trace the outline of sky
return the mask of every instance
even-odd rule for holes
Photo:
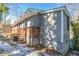
[[[29,8],[33,8],[46,10],[58,7],[64,5],[63,3],[18,3],[16,4],[10,4],[10,5],[15,7],[19,7],[24,11],[28,9]]]
[[[33,8],[37,9],[46,10],[55,8],[65,5],[62,3],[63,4],[59,3],[19,3],[13,4],[9,3],[11,4],[7,4],[9,8],[9,14],[6,18],[8,21],[9,17],[11,19],[11,23],[12,23],[16,20],[29,8]]]
[[[63,3],[12,3],[14,4],[11,3],[9,4],[7,4],[9,8],[9,13],[7,17],[6,18],[6,19],[10,19],[12,24],[15,20],[19,19],[19,18],[28,8],[32,8],[44,10],[47,10],[55,8],[66,5]],[[76,6],[75,5],[75,7],[76,7]],[[71,9],[71,8],[70,7],[70,9]]]

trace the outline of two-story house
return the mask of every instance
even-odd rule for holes
[[[43,11],[45,10],[40,10],[31,8],[26,11],[24,15],[22,15],[22,17],[13,24],[13,29],[12,29],[14,33],[16,33],[20,34],[26,43],[26,44],[31,45],[40,45],[40,44],[44,46],[45,47],[52,47],[50,48],[54,47],[54,49],[63,54],[64,54],[68,51],[69,47],[69,41],[70,43],[69,39],[70,41],[69,36],[70,38],[69,33],[69,23],[70,15],[67,9],[65,8],[67,7],[61,7],[57,8],[49,10]]]

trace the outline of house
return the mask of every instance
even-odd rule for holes
[[[15,22],[14,23],[12,27],[13,29],[12,28],[13,33],[15,33],[20,34],[20,35],[26,43],[26,44],[31,45],[40,45],[40,44],[44,46],[45,47],[49,47],[53,48],[54,46],[54,49],[63,54],[64,54],[68,51],[69,47],[70,38],[68,37],[70,37],[69,34],[69,23],[70,15],[67,9],[65,8],[67,7],[60,7],[58,8],[49,10],[45,10],[44,12],[44,10],[40,10],[31,8],[26,11],[25,14],[23,14],[21,18]]]

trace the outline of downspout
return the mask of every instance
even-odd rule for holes
[[[25,25],[24,29],[25,33],[25,43],[27,43],[26,40],[27,42],[26,37],[26,22],[25,20]]]
[[[40,34],[39,35],[39,46],[40,44],[41,33],[41,22],[40,13],[38,11],[39,23],[39,28],[38,26]]]
[[[25,44],[26,42],[26,27],[24,28],[25,34]]]
[[[39,19],[39,33],[40,31],[39,38],[39,45],[40,45],[41,33],[41,15],[42,14],[38,13]]]
[[[63,21],[63,10],[61,10],[61,43],[63,43],[64,35],[64,31],[63,24],[64,26]]]

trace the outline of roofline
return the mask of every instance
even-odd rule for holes
[[[25,18],[24,20],[21,21],[19,21],[19,19],[21,19],[23,16],[26,15],[27,10],[29,10],[29,9],[35,9],[35,10],[45,11],[40,9],[35,9],[35,8],[28,8],[24,13],[23,15],[21,15],[21,18],[19,18],[18,20],[15,21],[15,24],[12,24],[12,27],[16,26],[25,20],[26,20]],[[27,18],[27,19],[41,12],[38,12],[36,14],[33,14]],[[19,21],[18,23],[17,21]],[[17,23],[16,23],[17,22]]]
[[[32,9],[42,11],[47,11],[45,10],[40,9],[36,8],[38,9],[34,8],[29,8],[27,9]]]
[[[66,15],[68,15],[70,19],[71,17],[67,9],[66,6],[63,6],[58,8],[51,9],[43,12],[40,12],[40,14],[50,13],[50,12],[63,11],[66,13]],[[22,22],[25,20],[21,21],[16,24],[12,25],[13,28],[15,26]],[[31,17],[34,16],[34,15],[31,16],[27,18],[27,19]],[[33,8],[30,8],[33,9]],[[37,13],[37,14],[39,14]],[[35,15],[37,15],[35,14]],[[18,21],[18,20],[17,20]]]
[[[14,27],[18,25],[22,22],[30,18],[30,17],[34,17],[33,16],[38,14],[38,13],[30,16],[26,19],[20,21],[18,20],[16,20],[16,22],[18,21],[20,22],[13,24],[12,23],[12,27]]]
[[[66,6],[62,6],[62,7],[51,9],[44,12],[41,12],[41,14],[53,12],[60,11],[64,10],[62,11],[66,12],[66,14],[70,17],[72,16],[70,15],[68,10],[67,10]]]

